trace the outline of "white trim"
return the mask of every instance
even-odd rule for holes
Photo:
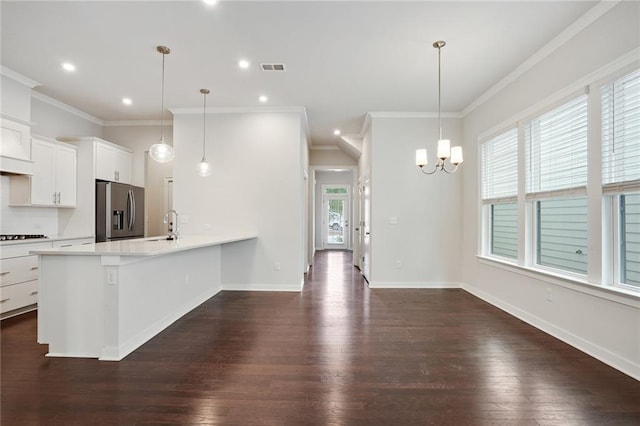
[[[478,98],[462,110],[462,116],[466,116],[480,106],[492,98],[501,91],[535,66],[565,44],[579,33],[588,27],[620,3],[622,0],[606,0],[600,2],[571,24],[563,31],[497,83],[486,91]]]
[[[479,263],[499,268],[510,272],[555,285],[578,292],[635,308],[640,310],[640,293],[613,286],[604,286],[590,283],[586,280],[575,277],[552,272],[536,268],[523,266],[500,259],[494,257],[477,255]]]
[[[517,113],[505,120],[483,132],[478,135],[478,140],[481,141],[487,138],[505,128],[512,127],[516,123],[534,116],[539,113],[574,96],[579,96],[578,91],[582,90],[583,95],[585,88],[602,80],[624,68],[632,64],[636,63],[640,64],[640,47],[635,49],[582,78],[531,106]]]
[[[341,149],[337,146],[333,145],[319,145],[317,146],[315,145],[310,147],[310,150],[314,150],[321,151],[319,150],[334,151],[338,151]]]
[[[7,120],[30,127],[34,126],[36,123],[31,121],[20,118],[4,113],[0,113],[0,117],[3,119]]]
[[[550,323],[542,319],[493,296],[465,283],[462,287],[464,290],[515,317],[560,340],[620,371],[640,381],[640,364],[629,359],[623,358],[612,352],[598,345]]]
[[[207,107],[205,111],[206,114],[232,114],[255,113],[298,113],[302,115],[306,115],[306,111],[305,107],[293,106],[287,107]],[[191,115],[195,114],[202,115],[203,113],[202,108],[169,108],[172,114],[177,115]]]
[[[116,127],[120,126],[124,127],[129,126],[158,126],[162,125],[170,127],[174,124],[172,120],[163,120],[165,121],[157,120],[116,120],[114,121],[104,121],[103,127]]]
[[[378,281],[370,281],[368,284],[370,288],[405,288],[436,289],[440,289],[463,288],[463,284],[459,282],[443,282],[435,281],[431,282],[427,281],[420,281],[416,282],[404,281],[382,282]]]
[[[31,89],[34,87],[42,85],[40,83],[31,79],[8,68],[4,66],[0,66],[0,74],[25,86]]]
[[[302,289],[304,282],[304,278],[301,283],[297,284],[272,284],[242,283],[244,284],[236,283],[222,283],[222,290],[227,291],[275,291],[298,292],[302,291]]]
[[[396,112],[392,111],[390,112],[369,112],[368,115],[372,118],[438,118],[438,112]],[[460,112],[444,112],[440,114],[442,118],[462,118],[465,116]]]
[[[32,91],[31,95],[33,99],[39,100],[84,119],[94,123],[101,126],[104,126],[104,121],[98,118],[80,110],[53,98],[36,91]]]

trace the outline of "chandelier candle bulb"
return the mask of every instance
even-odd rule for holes
[[[420,149],[416,150],[416,165],[420,167],[424,166],[429,163],[428,162],[427,150],[425,149]]]
[[[450,140],[446,139],[442,139],[438,141],[437,150],[437,157],[441,159],[445,159],[449,157],[450,155]]]
[[[451,148],[451,155],[450,162],[455,165],[457,165],[463,162],[463,158],[462,147],[460,146],[455,146]]]

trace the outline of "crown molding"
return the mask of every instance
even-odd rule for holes
[[[474,101],[462,110],[461,115],[466,116],[480,106],[488,101],[510,84],[516,80],[569,41],[579,33],[588,27],[605,14],[619,4],[623,0],[602,0],[570,25],[564,30],[501,80],[490,88]]]
[[[311,150],[324,151],[338,151],[341,149],[337,146],[331,145],[316,145],[310,147]]]
[[[36,99],[56,107],[62,110],[70,113],[100,126],[104,126],[104,121],[98,118],[73,107],[64,103],[53,98],[36,91],[32,91],[31,95],[33,99]]]
[[[4,66],[0,66],[0,74],[17,82],[31,89],[37,86],[41,86],[41,83],[35,81]]]
[[[386,112],[369,112],[368,115],[372,118],[438,118],[438,112],[398,112],[394,111]],[[439,115],[443,118],[463,118],[462,113],[458,112],[443,112]]]
[[[206,114],[232,114],[255,113],[298,113],[306,116],[306,109],[303,107],[292,106],[288,107],[208,107],[204,110]],[[203,108],[169,108],[172,114],[177,115],[192,115],[194,114],[203,115]]]
[[[104,127],[116,127],[139,126],[159,126],[163,125],[168,126],[173,126],[173,120],[163,120],[165,121],[157,120],[116,120],[114,121],[104,121]]]

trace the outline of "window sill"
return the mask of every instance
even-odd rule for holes
[[[635,291],[613,286],[601,286],[576,277],[568,276],[534,268],[522,266],[505,260],[487,256],[476,255],[480,263],[492,266],[525,276],[543,281],[579,292],[636,308],[640,308],[640,292]]]

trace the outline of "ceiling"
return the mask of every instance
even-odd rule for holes
[[[195,108],[202,106],[201,88],[209,88],[208,107],[269,107],[298,106],[306,108],[313,146],[334,145],[339,141],[332,131],[338,127],[345,134],[359,134],[367,112],[437,112],[437,51],[431,44],[440,38],[448,43],[442,50],[442,112],[460,112],[595,5],[592,1],[497,1],[493,2],[429,1],[220,1],[213,8],[200,1],[42,1],[1,1],[1,64],[42,84],[33,89],[105,121],[160,120],[162,55],[155,50],[157,45],[167,45],[172,51],[166,58],[166,108]],[[286,72],[261,71],[259,63],[284,63]],[[61,67],[63,60],[76,64],[75,73],[64,72]],[[252,63],[248,69],[240,70],[236,62],[244,57]],[[260,104],[257,99],[262,93],[269,97],[267,104]],[[134,101],[129,107],[120,102],[125,95]]]

